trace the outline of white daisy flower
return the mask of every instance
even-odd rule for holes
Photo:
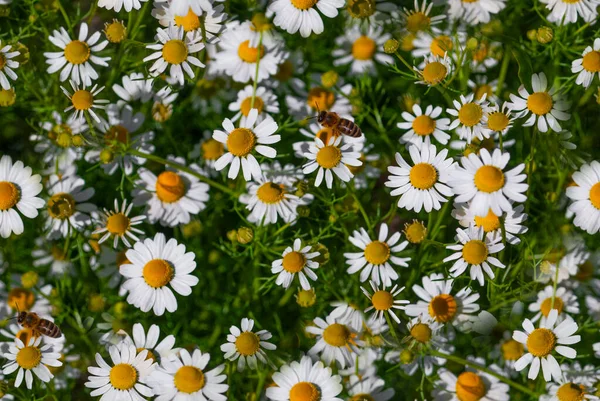
[[[206,203],[209,199],[209,185],[201,181],[195,176],[168,166],[164,171],[157,176],[145,168],[139,170],[140,179],[136,181],[137,188],[132,191],[133,201],[134,206],[146,205],[146,214],[150,223],[160,222],[161,225],[171,227],[189,223],[192,215],[196,215],[206,208]],[[167,158],[185,166],[185,159],[171,156]],[[205,173],[195,164],[191,164],[189,168],[203,175]]]
[[[342,135],[338,132],[329,127],[324,127],[315,122],[308,125],[307,128],[300,128],[300,133],[311,140],[294,142],[293,147],[295,156],[302,159],[304,158],[305,153],[309,152],[311,145],[315,143],[315,138],[319,138],[323,143],[327,143],[332,138],[336,138],[341,137],[341,144],[350,144],[354,145],[354,151],[356,152],[364,150],[365,144],[365,139],[364,135],[359,138],[354,138],[346,135]],[[351,171],[356,168],[353,166],[349,166]],[[360,168],[363,166],[358,166],[356,167]]]
[[[97,99],[96,97],[104,88],[104,86],[99,88],[95,84],[90,90],[85,85],[81,86],[70,80],[70,84],[73,90],[73,95],[68,90],[61,86],[61,89],[71,102],[71,105],[63,111],[66,112],[74,110],[69,119],[81,120],[85,121],[85,114],[86,112],[98,123],[102,122],[100,118],[93,109],[105,109],[104,105],[109,103],[109,101],[105,99]]]
[[[568,317],[555,327],[558,315],[558,310],[554,309],[549,312],[548,318],[540,323],[540,327],[536,329],[533,324],[529,319],[525,319],[523,323],[524,332],[515,330],[513,334],[513,339],[527,346],[527,353],[516,362],[514,366],[516,371],[521,371],[531,364],[528,374],[528,379],[535,380],[537,377],[541,366],[543,373],[544,380],[548,382],[552,379],[556,380],[560,380],[562,373],[560,366],[552,354],[555,352],[567,358],[572,359],[576,357],[577,353],[573,348],[566,346],[580,342],[581,336],[577,335],[573,335],[578,329],[578,324]]]
[[[152,324],[146,333],[142,324],[138,323],[135,323],[132,330],[133,338],[127,337],[123,342],[135,345],[137,352],[147,351],[146,359],[150,359],[154,362],[161,362],[165,359],[170,359],[176,356],[180,350],[179,348],[173,348],[175,343],[175,338],[172,334],[165,337],[159,343],[160,330],[159,326],[155,324]]]
[[[331,401],[342,401],[337,397],[343,389],[341,376],[337,375],[332,375],[332,368],[324,366],[322,362],[313,362],[309,356],[303,356],[299,362],[295,361],[281,367],[279,371],[273,374],[273,380],[276,386],[266,388],[266,395],[270,400],[279,401],[293,401],[308,400]]]
[[[569,401],[573,400],[590,401],[600,399],[597,395],[597,390],[595,387],[595,383],[587,383],[585,376],[581,377],[576,376],[572,378],[561,377],[557,383],[547,383],[547,394],[540,396],[540,401]],[[597,377],[598,373],[595,367],[593,367],[593,375]],[[568,365],[562,365],[561,368],[564,369]]]
[[[373,291],[373,295],[368,290],[361,286],[361,289],[366,297],[371,301],[371,305],[363,312],[367,313],[374,309],[373,316],[380,321],[386,320],[384,315],[387,312],[399,325],[400,319],[392,309],[402,310],[406,308],[403,305],[410,303],[406,300],[395,299],[403,291],[405,287],[398,288],[396,283],[389,291],[385,289],[385,287],[380,288],[372,281],[368,281]]]
[[[211,370],[206,370],[211,355],[196,349],[191,353],[185,349],[180,349],[178,357],[162,361],[161,367],[152,372],[148,379],[148,383],[158,400],[166,401],[193,400],[226,401],[227,397],[223,394],[227,392],[229,385],[222,383],[227,380],[227,376],[222,373],[226,366],[222,364]]]
[[[92,389],[90,396],[94,397],[102,395],[102,399],[121,400],[139,400],[143,397],[151,397],[155,394],[145,383],[148,376],[155,368],[155,364],[152,358],[148,358],[148,351],[144,349],[138,352],[134,344],[124,343],[119,346],[112,345],[108,349],[112,363],[112,366],[106,363],[100,354],[96,353],[95,359],[98,366],[92,366],[88,367],[89,376],[85,386]]]
[[[589,164],[583,164],[579,171],[575,172],[572,177],[576,185],[567,188],[566,193],[572,202],[567,209],[575,215],[574,224],[578,227],[586,231],[590,234],[596,234],[600,229],[600,162],[594,160]]]
[[[449,0],[448,4],[449,6],[448,14],[450,18],[455,20],[460,19],[464,19],[464,21],[471,25],[490,22],[491,15],[498,13],[506,7],[506,0],[471,0],[465,2],[461,0]]]
[[[123,8],[126,12],[130,12],[133,10],[139,10],[142,6],[141,2],[145,2],[149,0],[98,0],[98,7],[105,8],[109,10],[113,9],[115,12],[119,12]]]
[[[129,75],[122,76],[122,84],[114,84],[112,87],[113,91],[125,102],[131,102],[138,101],[145,103],[153,97],[154,93],[152,87],[154,81],[152,78],[148,79],[145,78],[144,74],[138,73],[132,73]]]
[[[460,95],[460,102],[456,100],[453,101],[454,109],[451,108],[447,109],[447,113],[457,118],[450,124],[449,129],[454,129],[461,139],[465,139],[467,143],[471,143],[475,137],[480,140],[490,137],[491,131],[486,124],[488,114],[491,110],[484,94],[481,99],[475,100],[473,93],[466,96]]]
[[[524,213],[524,205],[519,205],[513,208],[501,216],[494,214],[492,210],[488,211],[487,215],[476,215],[470,209],[469,204],[461,203],[455,203],[451,216],[458,220],[459,224],[463,227],[467,228],[473,224],[477,227],[482,227],[485,233],[497,237],[502,237],[502,226],[504,226],[504,232],[508,243],[512,245],[520,244],[521,240],[518,236],[527,232],[528,228],[522,225],[527,218],[527,214]]]
[[[241,322],[241,330],[235,326],[230,326],[230,334],[227,335],[227,342],[221,345],[220,349],[224,354],[224,358],[233,361],[237,360],[237,368],[240,372],[245,369],[246,363],[253,371],[258,368],[257,359],[263,363],[267,365],[267,356],[263,348],[267,350],[275,350],[276,346],[268,341],[273,335],[266,330],[261,330],[254,333],[252,330],[254,326],[254,319],[243,318]]]
[[[131,264],[123,264],[119,271],[127,280],[123,283],[123,287],[130,292],[126,301],[147,313],[151,308],[155,315],[161,316],[166,310],[171,313],[177,310],[177,301],[172,290],[183,296],[189,296],[192,291],[191,287],[195,286],[199,280],[191,274],[196,268],[195,256],[193,252],[186,252],[184,244],[178,244],[175,239],[171,239],[167,242],[163,233],[157,233],[153,239],[146,239],[142,242],[136,242],[133,248],[127,251],[126,255]]]
[[[443,14],[434,16],[430,16],[435,1],[430,1],[428,5],[428,0],[423,0],[419,6],[419,0],[415,0],[413,9],[408,9],[404,7],[400,14],[400,23],[410,34],[415,34],[421,31],[429,31],[432,26],[440,23],[447,17]]]
[[[25,378],[26,388],[31,390],[33,385],[33,372],[41,381],[47,383],[55,376],[50,371],[48,367],[59,367],[63,364],[59,359],[61,354],[53,352],[52,343],[41,345],[42,337],[32,337],[27,344],[23,343],[19,338],[15,338],[14,344],[10,344],[8,349],[3,355],[8,361],[3,367],[2,374],[7,375],[19,370],[13,386],[19,388]]]
[[[283,258],[273,261],[271,272],[278,275],[275,283],[287,289],[291,284],[297,274],[302,288],[308,291],[311,287],[308,278],[314,281],[317,281],[317,275],[313,270],[320,268],[319,262],[312,260],[321,254],[318,252],[310,252],[312,248],[310,245],[303,247],[299,238],[295,238],[293,247],[287,247],[282,254]]]
[[[358,333],[353,330],[349,325],[342,323],[340,319],[330,315],[324,320],[318,317],[313,320],[314,326],[306,326],[305,331],[316,336],[316,344],[309,350],[308,354],[314,358],[320,357],[324,361],[326,365],[331,365],[335,360],[342,369],[352,363],[352,353],[357,351],[362,342],[358,338]]]
[[[485,216],[490,210],[498,216],[513,209],[510,201],[523,202],[527,199],[524,194],[529,186],[525,183],[526,175],[521,173],[525,167],[523,163],[506,172],[503,171],[506,167],[510,159],[510,153],[502,153],[500,149],[495,149],[491,154],[487,149],[481,148],[478,155],[473,153],[461,158],[461,166],[455,168],[452,172],[448,184],[456,195],[455,202],[460,203],[469,202],[471,211],[478,216]]]
[[[132,202],[127,207],[127,200],[124,199],[120,208],[117,198],[114,202],[114,210],[109,210],[105,209],[101,217],[101,221],[98,222],[101,227],[95,230],[92,234],[104,234],[98,241],[98,245],[108,240],[112,236],[114,237],[113,242],[113,248],[117,248],[120,239],[126,247],[131,247],[128,237],[136,242],[141,241],[136,234],[143,236],[144,232],[134,226],[142,224],[146,218],[145,214],[130,218],[129,215],[133,206]]]
[[[352,84],[347,84],[339,77],[334,84],[330,82],[323,82],[323,75],[315,75],[310,77],[312,82],[308,85],[303,81],[297,78],[291,79],[290,85],[293,89],[296,95],[287,95],[285,99],[286,103],[291,114],[300,119],[317,114],[318,111],[325,110],[337,113],[341,117],[354,121],[352,114],[352,106],[349,99],[353,89]],[[344,141],[355,142],[356,139],[347,137]]]
[[[454,195],[452,190],[447,184],[456,165],[451,158],[446,158],[448,151],[443,148],[438,154],[435,146],[426,141],[420,146],[410,145],[408,149],[414,165],[410,166],[398,152],[394,155],[398,166],[388,166],[389,180],[385,182],[386,187],[392,188],[390,195],[395,196],[402,195],[398,201],[397,207],[420,212],[422,208],[427,212],[440,209],[442,203],[447,202],[447,197]]]
[[[446,118],[440,118],[442,111],[442,107],[428,105],[424,112],[420,105],[415,103],[412,108],[413,114],[403,111],[401,115],[405,122],[397,123],[397,127],[407,131],[400,139],[400,143],[407,144],[413,144],[420,147],[425,140],[429,139],[431,134],[440,144],[447,145],[450,135],[445,131],[449,129],[450,119]]]
[[[572,73],[577,74],[576,84],[581,85],[585,88],[588,88],[591,84],[596,73],[600,78],[600,38],[596,38],[594,41],[593,46],[587,46],[582,53],[582,58],[577,59],[572,62],[572,67],[571,69]]]
[[[443,259],[444,263],[451,261],[456,261],[450,269],[450,272],[453,277],[457,277],[464,273],[470,265],[470,276],[471,280],[477,280],[480,285],[484,285],[484,272],[490,279],[494,279],[495,275],[490,266],[490,264],[499,268],[507,267],[495,257],[490,255],[500,252],[504,248],[501,237],[493,237],[485,234],[483,228],[472,225],[466,230],[457,228],[456,240],[461,244],[447,246],[446,248],[457,252]]]
[[[490,80],[487,76],[482,74],[479,74],[468,80],[467,83],[468,88],[474,93],[475,99],[480,100],[486,94],[486,99],[490,102],[492,107],[495,103],[499,103],[499,100],[495,94],[498,89],[498,79]]]
[[[382,223],[379,230],[378,240],[372,241],[368,233],[364,228],[360,228],[360,231],[353,231],[353,234],[348,239],[352,244],[363,250],[363,252],[351,253],[343,253],[349,267],[346,273],[353,274],[361,270],[360,277],[360,281],[365,282],[371,275],[371,280],[378,285],[382,284],[385,287],[391,286],[392,282],[398,279],[398,274],[390,264],[390,260],[395,265],[403,267],[408,267],[407,263],[412,258],[405,258],[394,255],[404,250],[408,244],[407,240],[399,243],[402,233],[396,232],[388,238],[388,224]]]
[[[510,93],[510,101],[509,106],[513,111],[521,112],[519,117],[530,116],[522,126],[532,126],[537,123],[537,127],[540,132],[547,132],[548,128],[559,133],[562,129],[558,120],[565,121],[569,120],[571,116],[567,111],[570,106],[570,102],[566,101],[558,92],[558,88],[554,86],[549,90],[546,76],[542,71],[541,73],[532,75],[532,84],[533,94],[529,93],[523,84],[518,88],[519,96]]]
[[[48,230],[48,238],[52,239],[69,237],[72,230],[82,231],[91,222],[90,213],[95,212],[97,209],[94,204],[86,202],[93,196],[95,192],[94,188],[84,188],[85,181],[73,173],[65,176],[51,175],[48,181],[47,187],[50,197],[47,202],[47,213],[48,217],[46,222],[45,229]]]
[[[484,74],[489,70],[498,65],[499,59],[502,55],[502,45],[498,42],[490,42],[485,39],[478,42],[477,47],[472,51],[471,58],[471,71]],[[497,88],[498,80],[494,80],[489,83],[494,93]],[[487,96],[488,101],[498,102],[497,97],[492,93]],[[480,76],[476,76],[475,79],[484,80],[488,80],[487,76],[482,75]],[[469,82],[473,82],[470,79]]]
[[[211,0],[170,0],[170,10],[174,15],[181,16],[186,16],[190,9],[197,15],[199,16],[203,14],[212,10],[213,6]]]
[[[435,388],[433,391],[434,401],[459,401],[468,400],[491,401],[506,401],[510,400],[509,385],[501,381],[495,376],[466,366],[464,371],[457,376],[447,369],[441,369],[438,373],[439,379],[434,383]],[[502,374],[500,368],[494,364],[488,365],[483,358],[471,358],[467,358],[472,360],[478,364],[484,366],[498,374]]]
[[[165,72],[169,66],[169,76],[181,85],[184,85],[184,72],[192,79],[196,77],[190,65],[202,68],[206,66],[196,57],[191,55],[204,49],[204,43],[201,42],[203,36],[186,36],[183,27],[177,27],[171,24],[167,29],[157,28],[156,39],[161,43],[148,45],[147,48],[156,51],[152,54],[144,58],[144,62],[156,60],[149,69],[150,73],[157,76]]]
[[[541,316],[543,322],[548,317],[551,310],[558,310],[558,315],[557,322],[564,320],[566,313],[573,314],[579,314],[579,304],[576,296],[569,290],[564,287],[559,287],[555,289],[553,285],[547,285],[542,291],[538,292],[537,298],[535,302],[529,305],[528,310],[532,312],[536,312],[536,315],[530,320],[535,323]]]
[[[311,33],[320,34],[324,31],[323,21],[316,8],[325,16],[329,18],[335,18],[338,14],[338,9],[344,6],[344,0],[275,0],[269,4],[268,11],[275,14],[273,22],[275,25],[285,30],[290,34],[294,34],[299,31],[302,37],[307,38]]]
[[[48,284],[44,285],[42,284],[39,289],[25,288],[22,285],[21,276],[17,276],[16,283],[12,284],[9,291],[5,290],[3,282],[0,286],[0,297],[3,301],[0,304],[0,318],[5,319],[9,317],[13,317],[20,311],[26,311],[33,312],[48,319],[52,319],[52,307],[49,301],[50,295],[53,289],[52,285]]]
[[[224,5],[216,5],[210,10],[208,10],[200,16],[195,14],[193,10],[189,7],[187,14],[183,16],[174,14],[169,2],[169,0],[155,0],[152,14],[159,22],[164,27],[168,27],[173,24],[177,27],[182,27],[186,34],[198,35],[202,35],[203,28],[208,43],[215,43],[220,39],[216,36],[223,32],[225,28],[223,24],[227,17],[227,14],[224,14]]]
[[[35,218],[38,214],[38,209],[43,208],[45,203],[42,199],[37,196],[43,188],[41,181],[41,176],[37,174],[32,175],[32,168],[24,166],[23,162],[18,161],[13,164],[11,157],[4,154],[0,160],[0,235],[4,238],[8,238],[12,233],[19,235],[23,233],[24,227],[22,219],[17,212],[17,210],[27,218]]]
[[[547,18],[551,22],[561,24],[576,23],[579,17],[580,17],[586,22],[590,23],[598,18],[597,8],[600,4],[600,0],[579,0],[574,2],[571,0],[540,0],[542,4],[546,4],[546,8],[551,11]]]
[[[343,301],[333,301],[330,305],[335,308],[331,311],[330,316],[334,317],[340,323],[349,325],[355,332],[360,332],[364,329],[366,322],[363,312],[357,305],[348,303]]]
[[[250,112],[245,122],[241,122],[239,128],[235,128],[232,121],[226,117],[222,125],[225,131],[217,130],[213,131],[213,138],[219,142],[225,144],[227,148],[227,152],[216,161],[214,166],[217,171],[223,170],[227,165],[231,164],[228,173],[228,178],[233,179],[237,177],[241,166],[244,179],[248,181],[253,178],[258,180],[261,176],[262,171],[261,167],[252,153],[256,152],[268,158],[276,158],[277,152],[272,146],[267,146],[278,142],[282,139],[280,135],[273,135],[278,129],[278,125],[272,118],[268,116],[261,122],[255,126],[258,116],[258,110],[254,108]]]
[[[93,81],[99,77],[92,63],[99,66],[108,67],[108,62],[111,57],[99,57],[94,54],[104,49],[110,43],[106,40],[98,43],[102,32],[98,31],[88,37],[88,25],[83,21],[80,26],[78,39],[74,40],[71,39],[67,31],[61,26],[60,31],[54,30],[52,35],[47,38],[55,45],[63,50],[59,52],[45,52],[46,62],[49,66],[47,70],[49,74],[62,70],[59,77],[61,82],[66,81],[69,77],[76,85],[91,86]]]
[[[453,33],[450,28],[443,31],[435,27],[433,27],[430,32],[422,31],[418,32],[416,37],[413,41],[413,47],[412,54],[414,58],[433,56],[444,58],[446,55],[454,60],[455,55],[459,53],[457,50],[463,49],[466,42],[467,35],[464,31],[460,30],[455,33]],[[419,66],[423,68],[423,64]]]
[[[237,98],[234,102],[230,103],[228,109],[237,113],[235,115],[231,120],[235,122],[241,117],[242,123],[247,119],[251,109],[257,109],[258,113],[257,122],[261,122],[266,116],[279,113],[279,106],[277,96],[269,89],[259,85],[254,93],[253,85],[248,85],[237,93]]]
[[[310,161],[303,165],[303,174],[310,174],[318,169],[317,175],[314,183],[315,187],[319,187],[325,177],[326,187],[331,189],[333,185],[333,172],[342,182],[349,182],[354,176],[348,166],[360,166],[364,163],[360,159],[360,153],[354,151],[354,146],[350,143],[341,146],[342,136],[328,138],[330,139],[325,143],[316,136],[315,141],[304,155]]]
[[[412,288],[415,293],[420,299],[414,304],[407,305],[404,312],[409,316],[420,316],[424,318],[430,317],[441,324],[449,323],[462,329],[462,325],[466,322],[472,319],[474,314],[478,312],[480,308],[477,302],[480,298],[479,294],[468,287],[464,288],[452,295],[452,290],[454,283],[453,279],[445,280],[443,274],[439,273],[435,273],[422,278],[422,286],[415,284]]]
[[[16,74],[13,70],[19,68],[19,62],[12,59],[20,55],[20,51],[11,51],[12,45],[7,45],[2,48],[2,43],[0,40],[0,87],[5,90],[9,90],[11,87],[8,78],[12,79],[14,82],[18,78]]]
[[[173,112],[173,107],[172,103],[176,100],[178,96],[178,92],[173,92],[172,88],[167,86],[163,88],[153,95],[154,103],[152,109],[152,115],[154,120],[161,123],[167,121],[171,116]]]
[[[355,75],[360,75],[366,72],[373,75],[376,75],[376,62],[384,65],[393,64],[393,57],[383,52],[383,46],[386,41],[391,38],[391,35],[383,32],[383,26],[370,25],[364,34],[359,25],[354,25],[340,37],[336,39],[336,44],[339,48],[334,50],[332,54],[334,58],[333,65],[338,66],[350,64],[350,74]]]
[[[385,389],[385,384],[384,380],[376,376],[360,377],[356,375],[352,375],[347,383],[350,400],[355,401],[361,400],[376,401],[387,401],[393,398],[395,391],[391,388]]]
[[[434,86],[441,83],[451,74],[453,66],[449,57],[445,53],[442,57],[432,54],[425,57],[422,68],[413,67],[414,71],[421,77],[421,80],[415,83],[431,86]]]

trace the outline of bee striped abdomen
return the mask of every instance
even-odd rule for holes
[[[341,119],[339,123],[337,128],[342,134],[347,135],[353,137],[360,137],[362,134],[360,127],[353,122],[347,119]]]
[[[50,321],[45,319],[42,319],[39,324],[37,328],[40,333],[49,337],[53,338],[57,338],[61,336],[61,331],[59,327],[57,325]]]

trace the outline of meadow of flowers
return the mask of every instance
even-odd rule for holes
[[[243,400],[304,401],[504,401],[511,400],[580,401],[600,399],[600,77],[600,0],[0,0],[0,400],[204,401]]]

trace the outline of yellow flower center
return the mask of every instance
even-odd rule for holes
[[[152,114],[155,121],[160,122],[165,122],[171,117],[173,109],[172,110],[172,105],[167,105],[159,102],[155,102],[152,108]]]
[[[130,220],[127,216],[122,213],[117,213],[108,217],[106,225],[107,230],[112,234],[120,236],[124,235],[130,227]]]
[[[286,193],[284,189],[283,185],[270,182],[266,182],[259,187],[257,191],[257,197],[264,203],[271,204],[275,204],[281,202],[284,198]]]
[[[417,323],[411,328],[410,333],[413,338],[419,342],[425,344],[431,339],[432,335],[432,331],[428,324],[421,323]]]
[[[252,97],[247,97],[249,98],[244,99],[241,105],[240,109],[243,115],[247,117],[248,116],[251,109],[252,102]],[[258,110],[258,114],[261,114],[263,110],[264,106],[264,101],[259,97],[255,97],[253,106],[252,107]]]
[[[109,375],[110,382],[115,389],[122,390],[129,390],[133,388],[137,381],[138,376],[138,372],[132,365],[125,363],[120,363],[111,368]]]
[[[105,134],[104,138],[106,145],[112,145],[115,141],[126,145],[129,143],[129,131],[124,127],[120,125],[116,125],[110,127]]]
[[[143,277],[146,283],[150,286],[154,288],[159,288],[164,286],[169,283],[172,279],[174,275],[174,271],[171,265],[168,261],[161,259],[153,259],[146,263],[143,269]]]
[[[375,265],[380,265],[386,262],[390,258],[391,251],[387,243],[379,241],[373,241],[366,246],[364,250],[365,259],[366,259],[368,263]]]
[[[7,210],[15,206],[18,202],[20,198],[20,191],[14,183],[6,181],[0,181],[0,210]]]
[[[182,40],[172,39],[165,43],[162,50],[162,54],[163,58],[167,63],[174,64],[180,64],[186,60],[188,55],[188,49],[186,45]]]
[[[451,51],[453,47],[452,39],[448,36],[442,35],[433,39],[430,48],[431,52],[435,55],[440,57],[444,57],[444,54]]]
[[[259,59],[263,57],[265,52],[264,46],[260,45],[260,49],[255,47],[250,47],[248,39],[239,45],[238,50],[238,55],[244,62],[251,63],[256,63]]]
[[[321,87],[315,87],[310,89],[308,96],[307,102],[310,107],[314,110],[329,110],[335,103],[335,94],[331,91],[328,90]]]
[[[549,313],[550,313],[551,309],[556,309],[559,315],[563,312],[564,304],[563,300],[559,297],[554,297],[554,302],[552,306],[552,297],[549,297],[544,300],[541,305],[540,308],[541,313],[546,317],[548,317]]]
[[[419,163],[414,166],[410,169],[409,177],[410,181],[413,186],[418,189],[424,190],[429,189],[435,185],[438,176],[437,171],[434,166],[428,163]]]
[[[75,91],[71,98],[72,104],[76,110],[87,110],[92,108],[94,99],[92,93],[84,89]]]
[[[201,370],[193,366],[183,366],[178,369],[174,376],[174,384],[178,391],[185,393],[190,394],[194,393],[202,389],[205,385],[205,376]]]
[[[394,299],[391,293],[387,291],[383,290],[379,290],[374,293],[371,299],[373,305],[375,309],[379,311],[383,311],[391,309],[393,305]]]
[[[464,126],[471,127],[479,123],[483,115],[483,111],[480,105],[476,103],[466,103],[460,108],[458,115],[460,121]]]
[[[39,365],[41,361],[42,355],[41,351],[37,347],[31,346],[26,346],[18,351],[16,357],[16,361],[19,366],[24,369],[32,369]]]
[[[457,305],[456,301],[454,297],[448,294],[440,294],[432,299],[429,304],[428,309],[430,316],[434,318],[439,322],[445,323],[453,319],[457,311]]]
[[[318,401],[322,398],[319,390],[315,384],[308,382],[297,382],[290,390],[289,397],[290,401]]]
[[[426,236],[427,230],[423,223],[419,221],[415,220],[412,223],[405,225],[405,229],[404,232],[408,241],[412,243],[417,244],[423,241]]]
[[[484,383],[482,379],[478,374],[471,372],[464,372],[459,375],[457,380],[456,387],[456,392],[457,398],[461,401],[477,401],[484,397],[487,391]]]
[[[352,54],[355,59],[360,60],[368,60],[372,59],[376,51],[376,42],[372,39],[368,37],[363,35],[354,42],[352,46]]]
[[[533,356],[542,358],[550,354],[553,350],[556,344],[556,337],[554,333],[550,330],[545,328],[538,328],[533,331],[528,337],[527,342],[527,346],[528,350]]]
[[[105,25],[105,34],[110,43],[119,43],[125,39],[127,35],[127,30],[124,24],[121,21],[115,20],[111,23]]]
[[[75,65],[82,64],[86,62],[89,58],[91,54],[90,47],[84,42],[78,40],[74,40],[67,44],[64,50],[64,55],[68,62]]]
[[[524,353],[524,346],[520,343],[513,339],[509,339],[501,345],[501,349],[503,354],[504,359],[508,361],[515,361],[519,359]]]
[[[156,362],[156,358],[154,354],[151,350],[144,348],[137,348],[136,351],[138,354],[142,352],[143,351],[147,351],[146,361],[147,360],[151,360],[155,362]]]
[[[31,309],[35,303],[36,299],[34,294],[29,290],[21,288],[14,288],[9,291],[8,297],[8,305],[14,310],[27,311]]]
[[[474,51],[472,56],[474,61],[478,63],[482,63],[488,55],[489,49],[487,43],[483,42],[481,42],[478,47]]]
[[[234,156],[241,157],[247,156],[254,148],[256,141],[256,137],[254,133],[249,129],[245,128],[235,128],[229,135],[227,141],[227,145],[228,149]]]
[[[288,272],[294,274],[292,273],[297,273],[301,271],[305,266],[306,260],[305,256],[301,253],[296,251],[292,251],[287,254],[283,257],[283,269]]]
[[[300,289],[297,294],[296,296],[296,300],[298,304],[302,307],[309,307],[313,305],[316,301],[316,295],[314,289],[306,290]]]
[[[183,178],[177,173],[170,171],[165,171],[158,175],[155,188],[157,196],[162,202],[169,203],[176,202],[184,196],[186,192],[185,184]]]
[[[0,107],[8,107],[14,104],[16,100],[16,94],[14,90],[14,88],[7,89],[9,90],[0,89]]]
[[[497,111],[499,112],[494,112],[488,115],[488,120],[487,124],[490,129],[497,132],[500,132],[506,129],[510,121],[508,117],[503,112]]]
[[[323,334],[323,338],[326,343],[332,346],[337,347],[341,347],[346,346],[351,337],[351,333],[349,329],[345,325],[336,323],[330,325],[324,330]]]
[[[592,51],[588,53],[583,57],[582,65],[585,70],[589,72],[595,73],[596,72],[600,72],[600,52],[596,51]]]
[[[49,214],[52,218],[57,219],[63,220],[68,218],[72,216],[76,211],[75,206],[76,204],[73,196],[67,193],[59,193],[54,195],[48,200],[47,205],[47,209]]]
[[[324,147],[319,150],[316,156],[316,160],[318,164],[322,167],[327,169],[331,169],[337,166],[340,162],[342,158],[342,154],[341,150],[337,147],[333,145],[329,145]]]
[[[348,3],[347,10],[351,17],[359,19],[367,18],[373,15],[376,11],[376,0],[349,0]]]
[[[420,115],[413,120],[412,127],[416,134],[422,136],[427,136],[433,133],[435,129],[436,125],[435,120],[430,117],[426,115]]]
[[[319,1],[317,0],[291,0],[292,5],[298,9],[303,10],[307,10],[313,7]]]
[[[439,83],[446,77],[447,73],[447,67],[440,62],[436,61],[427,64],[423,70],[422,73],[423,78],[427,83],[431,85],[435,85]]]
[[[246,356],[254,355],[259,349],[259,345],[260,341],[259,337],[253,332],[242,332],[237,338],[235,342],[236,349],[241,355]]]
[[[184,31],[188,32],[196,30],[200,28],[201,24],[200,18],[193,12],[191,8],[190,8],[186,16],[175,16],[174,21],[176,26],[183,27]]]
[[[487,246],[483,241],[479,240],[469,240],[464,246],[462,252],[463,259],[468,263],[474,265],[478,265],[485,261],[488,255],[488,250]]]
[[[527,102],[527,106],[530,111],[537,115],[544,115],[551,111],[553,105],[553,101],[551,96],[546,92],[535,92],[528,97]]]
[[[474,183],[478,190],[484,192],[488,193],[492,193],[497,191],[503,188],[505,183],[505,178],[502,170],[497,167],[490,165],[484,165],[478,169],[474,176]]]
[[[600,182],[598,182],[591,187],[589,195],[590,196],[590,200],[592,204],[595,208],[600,210]]]
[[[210,138],[201,144],[202,155],[205,160],[216,160],[221,157],[224,153],[224,145],[220,142],[219,142],[214,139]]]
[[[482,227],[486,233],[494,231],[500,228],[500,221],[499,217],[494,214],[490,209],[488,213],[485,217],[475,216],[474,220],[476,227]]]
[[[561,385],[557,391],[556,395],[559,401],[583,401],[586,395],[585,388],[583,385],[576,384],[571,382]]]
[[[406,30],[412,33],[416,33],[420,31],[423,31],[428,29],[430,25],[430,19],[425,13],[421,12],[414,12],[406,18]]]
[[[483,84],[483,85],[476,87],[474,91],[475,97],[476,100],[480,100],[485,94],[488,99],[493,95],[493,91],[491,86],[487,84]]]

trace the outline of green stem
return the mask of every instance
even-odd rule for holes
[[[499,99],[500,98],[505,79],[507,74],[508,68],[510,62],[511,54],[510,47],[506,47],[503,58],[499,77],[496,91],[496,95]]]
[[[258,47],[257,45],[258,57],[256,64],[255,75],[253,85],[253,89],[250,107],[250,109],[254,108],[257,86],[259,71],[259,67],[261,59],[261,55],[260,52],[262,44],[263,35],[263,31],[260,32]]]
[[[384,314],[386,321],[389,327],[393,337],[395,340],[398,345],[400,342],[395,329],[394,325],[389,316],[389,312],[385,310]]]
[[[395,54],[398,58],[409,70],[414,76],[415,73],[414,68],[404,59],[398,51],[396,51]]]

